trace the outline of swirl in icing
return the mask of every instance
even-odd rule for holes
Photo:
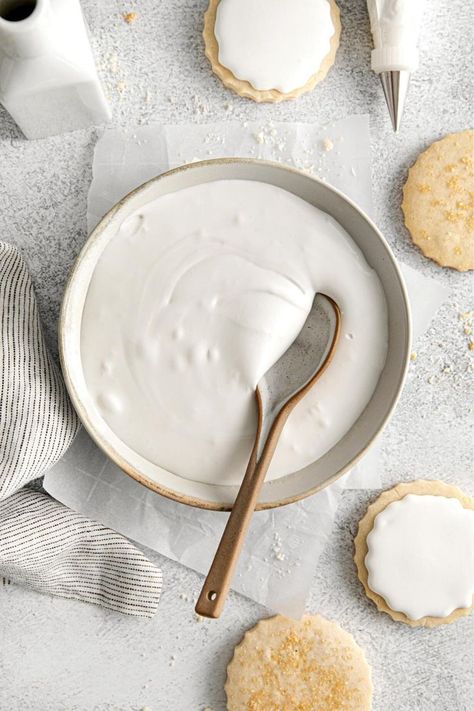
[[[301,329],[317,290],[335,298],[343,313],[343,331],[330,368],[292,412],[279,443],[267,478],[273,479],[309,465],[333,446],[350,428],[369,402],[385,362],[387,346],[386,304],[381,283],[345,230],[326,214],[287,191],[268,184],[242,180],[208,182],[155,198],[108,231],[111,237],[93,273],[82,316],[81,351],[85,380],[98,412],[117,436],[137,453],[179,476],[214,484],[239,484],[246,465],[256,430],[255,385],[270,366],[283,354]]]
[[[331,9],[328,0],[220,0],[217,10],[215,32],[219,48],[219,62],[233,73],[236,78],[248,82],[257,90],[277,90],[286,94],[304,86],[318,71],[323,60],[330,51],[330,42],[335,30],[331,16]]]
[[[434,495],[421,495],[409,494],[402,499],[391,503],[376,516],[373,528],[367,537],[368,552],[365,561],[370,589],[381,596],[392,610],[403,613],[413,621],[425,617],[447,618],[455,609],[471,607],[474,591],[474,511],[463,507],[458,499]]]

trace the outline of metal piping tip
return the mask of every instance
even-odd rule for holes
[[[380,77],[393,128],[396,133],[399,130],[410,78],[410,71],[387,71],[380,73]]]

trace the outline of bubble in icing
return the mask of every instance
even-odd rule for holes
[[[108,413],[113,414],[122,413],[124,409],[124,405],[120,397],[115,392],[109,391],[111,392],[103,392],[98,394],[97,401],[100,410],[107,414]]]

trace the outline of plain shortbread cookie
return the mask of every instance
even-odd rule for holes
[[[474,131],[465,131],[449,135],[434,143],[420,155],[410,170],[404,187],[402,207],[405,218],[405,223],[414,241],[425,255],[441,265],[463,271],[474,269]]]
[[[246,633],[242,641],[235,649],[233,658],[229,664],[226,686],[228,711],[289,711],[294,708],[300,711],[370,711],[372,694],[371,672],[363,652],[351,635],[334,622],[327,620],[319,615],[313,616],[308,615],[297,621],[280,616],[260,621],[256,626]]]
[[[334,62],[339,43],[341,28],[339,9],[334,0],[328,0],[331,7],[331,16],[335,31],[330,40],[330,51],[323,60],[317,73],[312,76],[304,86],[287,93],[283,93],[275,89],[263,91],[255,89],[250,83],[236,78],[233,73],[219,62],[219,47],[214,31],[217,9],[220,0],[210,0],[209,5],[204,17],[204,27],[203,34],[205,45],[205,53],[211,64],[213,72],[219,77],[225,86],[245,98],[250,98],[257,102],[268,102],[275,103],[285,100],[293,99],[312,90],[324,78]]]
[[[383,597],[371,590],[368,584],[368,573],[365,563],[365,558],[368,552],[367,537],[372,530],[376,516],[392,502],[402,499],[408,494],[423,495],[436,495],[451,498],[457,498],[465,508],[474,509],[474,499],[463,493],[459,488],[440,481],[422,480],[399,484],[393,488],[383,493],[368,509],[365,515],[360,521],[357,535],[355,539],[355,553],[354,558],[357,568],[358,576],[364,587],[366,594],[376,605],[379,611],[387,613],[393,620],[403,622],[413,627],[433,627],[453,622],[459,618],[468,615],[472,608],[459,608],[446,617],[424,617],[417,620],[412,620],[402,612],[392,610],[388,605]]]

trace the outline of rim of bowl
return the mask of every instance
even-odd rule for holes
[[[103,438],[97,433],[88,416],[87,409],[83,405],[67,364],[66,354],[67,348],[67,332],[66,323],[71,295],[75,285],[75,277],[89,248],[101,235],[114,215],[133,197],[153,184],[176,174],[206,166],[232,164],[260,165],[300,175],[334,193],[343,201],[351,206],[366,222],[382,243],[399,282],[405,308],[404,319],[406,323],[406,334],[404,347],[405,361],[389,406],[370,439],[347,464],[337,470],[331,477],[315,485],[304,492],[272,501],[259,502],[256,507],[256,511],[276,508],[302,500],[317,493],[331,484],[356,465],[383,431],[391,417],[401,394],[408,370],[411,341],[412,322],[406,286],[398,264],[387,241],[370,217],[352,200],[341,191],[329,184],[297,168],[273,161],[250,158],[229,157],[192,162],[166,171],[146,181],[132,190],[119,200],[100,220],[87,238],[78,255],[68,276],[61,305],[58,330],[59,356],[64,379],[72,403],[80,418],[82,424],[98,446],[119,468],[132,478],[152,491],[177,502],[201,509],[220,511],[231,511],[232,503],[211,501],[187,495],[164,486],[143,475],[128,462]]]

